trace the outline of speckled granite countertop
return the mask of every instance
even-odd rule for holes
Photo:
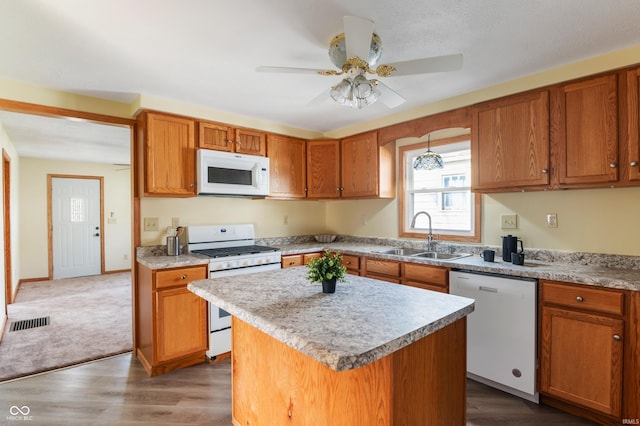
[[[636,291],[640,291],[640,270],[635,269],[594,266],[571,263],[565,263],[553,261],[526,260],[524,266],[513,265],[509,262],[504,262],[497,252],[495,262],[484,262],[478,254],[453,260],[436,260],[424,258],[377,253],[376,252],[393,246],[345,242],[339,242],[327,244],[315,243],[310,242],[293,244],[278,245],[284,255],[289,254],[296,254],[314,251],[320,251],[326,248],[338,251],[344,254],[363,255],[383,259],[445,266],[450,268],[507,275],[512,276],[544,279]]]
[[[401,286],[352,275],[346,277],[348,283],[338,283],[335,294],[323,294],[321,284],[312,284],[306,280],[306,267],[297,267],[253,274],[194,281],[188,284],[189,290],[260,330],[280,341],[337,371],[353,369],[366,365],[416,341],[464,317],[473,311],[473,300],[406,286]]]
[[[314,242],[283,243],[266,239],[259,243],[276,246],[281,249],[283,255],[321,251],[327,248],[347,254],[399,261],[439,265],[453,268],[515,276],[560,281],[604,287],[640,291],[640,261],[638,257],[564,252],[554,252],[542,250],[524,250],[527,257],[524,267],[502,261],[500,254],[496,252],[496,263],[485,262],[476,254],[484,248],[496,248],[481,246],[452,246],[456,252],[463,251],[474,255],[454,260],[438,260],[376,253],[382,249],[404,246],[402,239],[391,245],[385,239],[366,239],[366,241],[341,241],[327,244]],[[186,254],[178,256],[165,256],[161,245],[157,248],[143,248],[136,258],[138,262],[152,269],[158,269],[187,266],[207,263],[208,259],[199,255]]]

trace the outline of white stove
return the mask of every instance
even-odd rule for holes
[[[188,226],[186,230],[187,250],[191,253],[209,257],[209,267],[208,278],[212,278],[253,273],[277,269],[281,269],[281,251],[274,247],[255,245],[255,239],[254,228],[252,224],[237,224],[235,225],[220,225]],[[209,304],[209,349],[206,353],[208,357],[214,359],[219,355],[231,351],[231,319],[229,314],[215,305]]]

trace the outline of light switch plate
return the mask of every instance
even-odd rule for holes
[[[158,231],[158,218],[144,218],[144,231]]]
[[[546,217],[547,225],[548,228],[557,228],[558,226],[558,221],[557,214],[555,213],[548,213]]]
[[[501,229],[516,229],[517,227],[517,215],[515,214],[504,214],[506,215],[501,215]]]

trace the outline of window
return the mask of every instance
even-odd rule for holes
[[[428,233],[429,223],[427,215],[419,215],[416,219],[415,227],[411,228],[412,219],[418,212],[425,211],[431,216],[432,233],[441,239],[463,241],[479,241],[479,202],[471,191],[471,158],[469,136],[445,139],[432,143],[431,150],[441,155],[444,163],[444,168],[433,170],[413,170],[413,160],[427,149],[425,143],[401,147],[401,176],[403,176],[403,188],[401,188],[400,203],[401,224],[400,235],[406,237],[423,237]]]

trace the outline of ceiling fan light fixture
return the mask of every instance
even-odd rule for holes
[[[331,88],[330,94],[331,98],[336,102],[342,105],[357,109],[361,109],[376,102],[381,94],[376,87],[375,81],[369,81],[361,73],[355,77],[344,79],[339,83]]]

